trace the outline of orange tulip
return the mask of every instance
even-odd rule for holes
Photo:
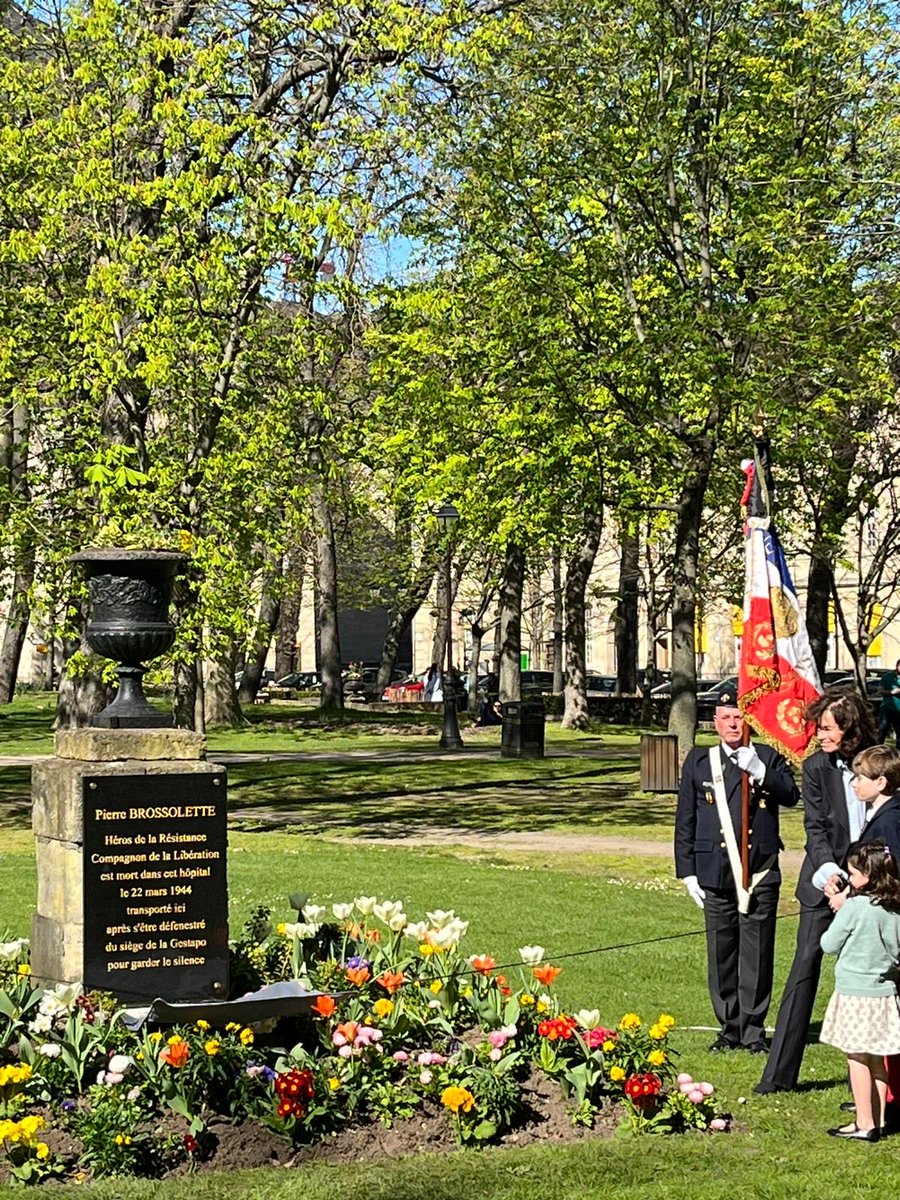
[[[381,932],[377,929],[371,929],[366,932],[366,939],[372,942],[379,942],[381,939]]]
[[[496,967],[496,960],[487,954],[480,956],[475,956],[470,960],[473,970],[481,975],[488,976],[492,970]]]
[[[331,996],[321,994],[311,1006],[312,1010],[319,1016],[323,1018],[328,1018],[335,1012],[337,1005],[335,1001]]]
[[[184,1066],[189,1058],[190,1052],[188,1044],[184,1041],[180,1039],[174,1039],[161,1049],[159,1056],[159,1060],[175,1068],[180,1068]]]
[[[358,968],[347,968],[346,973],[347,980],[356,986],[362,986],[370,977],[370,970],[366,967],[360,967]]]
[[[546,964],[543,964],[533,967],[533,974],[536,980],[545,987],[550,987],[558,976],[562,973],[562,968],[557,967]]]
[[[404,974],[401,970],[400,972],[386,972],[377,978],[377,982],[381,984],[389,994],[393,994],[406,982]]]
[[[349,1043],[353,1043],[359,1032],[360,1026],[358,1022],[352,1020],[337,1025],[334,1036],[338,1035]]]

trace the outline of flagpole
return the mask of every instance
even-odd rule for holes
[[[741,771],[741,811],[740,834],[740,848],[742,871],[742,886],[745,891],[749,889],[750,879],[750,844],[749,840],[750,822],[750,805],[751,791],[749,774],[745,771]],[[742,724],[742,746],[748,746],[750,741],[750,729],[745,720]]]

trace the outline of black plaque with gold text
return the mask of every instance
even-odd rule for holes
[[[84,782],[84,986],[107,990],[130,1002],[160,997],[170,1001],[225,999],[228,991],[227,854],[226,782],[224,773],[211,774],[147,774],[85,777]]]

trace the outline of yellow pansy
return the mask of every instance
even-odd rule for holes
[[[527,993],[523,993],[519,998],[520,1007],[528,1007],[535,1004],[535,999],[534,995]]]
[[[373,1008],[373,1012],[377,1017],[382,1018],[389,1016],[394,1011],[394,1002],[386,998],[381,998],[374,1003]]]
[[[44,1142],[38,1142],[35,1148],[36,1157],[40,1160],[44,1160],[48,1158],[50,1152],[48,1144]]]
[[[30,965],[26,964],[20,964],[18,967],[17,972],[19,976],[29,976],[31,973],[31,969]]]
[[[434,980],[429,986],[430,991],[435,994],[437,994],[442,990],[443,984],[441,980]]]
[[[658,1049],[650,1052],[648,1056],[648,1062],[652,1065],[658,1067],[663,1065],[667,1060],[667,1054],[663,1051]]]
[[[549,1011],[549,1007],[543,1000],[538,1000],[535,1005],[535,1009],[538,1014],[542,1014]]]
[[[625,1071],[622,1067],[614,1066],[610,1069],[609,1076],[612,1082],[618,1082],[622,1081],[627,1076]]]
[[[151,1043],[155,1043],[161,1040],[163,1034],[159,1031],[155,1031],[148,1034],[148,1039]]]
[[[226,1032],[237,1032],[241,1027],[238,1023],[230,1022],[225,1027]]]
[[[202,1019],[198,1019],[195,1024],[195,1027],[198,1031],[203,1032],[207,1031],[210,1027],[208,1022]]]
[[[602,1043],[602,1050],[607,1053],[612,1052],[615,1048],[615,1041],[608,1039]]]
[[[330,1077],[328,1080],[328,1085],[331,1091],[337,1091],[341,1086],[341,1080],[336,1077]]]
[[[669,1014],[663,1013],[658,1017],[657,1024],[669,1031],[676,1026],[675,1018]]]
[[[651,1026],[649,1032],[650,1038],[654,1040],[662,1040],[666,1038],[667,1034],[667,1031],[661,1024],[657,1023]]]
[[[619,1028],[623,1030],[633,1030],[638,1029],[641,1025],[641,1019],[637,1013],[626,1013],[619,1022]]]
[[[216,1055],[219,1053],[221,1045],[220,1041],[216,1039],[210,1039],[205,1044],[204,1048],[207,1055],[211,1057]]]
[[[254,1033],[250,1028],[246,1027],[240,1031],[239,1039],[244,1046],[251,1046],[254,1042]]]

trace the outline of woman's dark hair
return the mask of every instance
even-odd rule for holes
[[[842,735],[840,747],[841,757],[850,762],[860,750],[875,744],[876,734],[873,717],[868,701],[857,692],[836,688],[826,688],[822,694],[806,708],[806,720],[817,721],[826,712],[830,712]]]
[[[864,842],[850,847],[847,858],[848,866],[855,868],[868,877],[869,882],[860,892],[869,898],[872,903],[893,910],[900,910],[900,875],[898,875],[897,864],[889,848],[882,842]]]

